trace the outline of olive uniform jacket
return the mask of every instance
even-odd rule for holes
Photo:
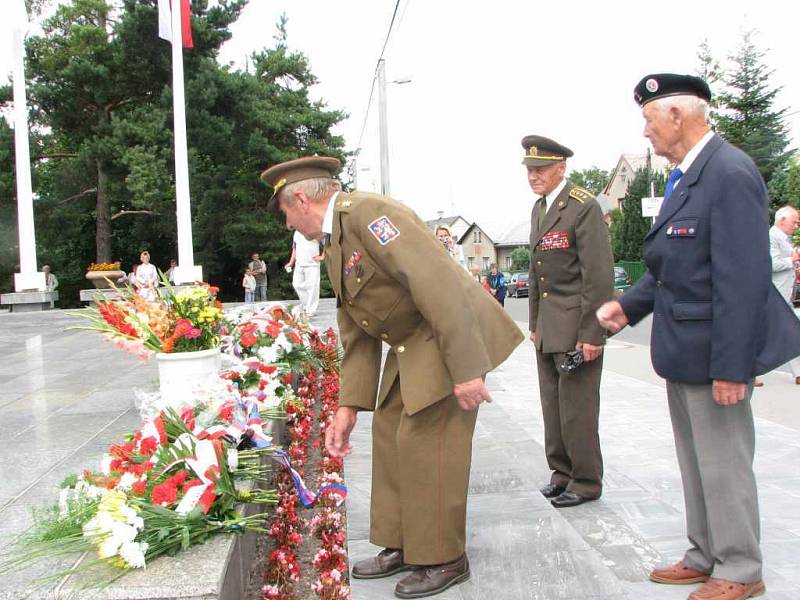
[[[413,211],[388,197],[364,193],[340,194],[335,199],[332,233],[325,259],[331,283],[337,297],[338,321],[344,353],[341,370],[340,405],[373,411],[384,399],[399,376],[405,412],[413,414],[452,394],[455,384],[481,377],[502,363],[525,337],[499,304],[490,296],[447,253],[428,228]],[[380,384],[382,341],[390,345]]]
[[[568,182],[547,213],[541,230],[538,226],[539,208],[544,199],[540,199],[535,203],[532,213],[530,246],[531,258],[529,277],[529,329],[537,333],[537,349],[545,354],[573,351],[578,341],[598,345],[605,344],[606,333],[595,317],[596,310],[613,296],[613,260],[608,231],[599,204],[588,191]]]

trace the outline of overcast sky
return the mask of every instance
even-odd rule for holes
[[[527,0],[500,0],[470,3],[451,0],[401,0],[398,15],[385,55],[388,80],[411,79],[410,83],[388,86],[388,120],[392,195],[413,207],[424,219],[435,218],[438,210],[494,226],[528,217],[533,198],[525,178],[520,140],[525,134],[544,134],[574,149],[571,170],[596,166],[611,170],[621,153],[644,153],[647,147],[639,109],[632,100],[632,89],[643,75],[655,72],[696,72],[698,45],[707,37],[713,54],[722,60],[738,47],[743,29],[757,29],[756,46],[768,52],[764,60],[775,71],[772,84],[783,86],[776,107],[800,111],[800,80],[798,76],[800,2],[725,0],[653,2],[531,2]],[[288,15],[288,46],[306,54],[320,83],[313,88],[314,97],[351,115],[337,130],[346,137],[348,152],[357,148],[374,71],[396,0],[250,0],[222,53],[221,62],[244,66],[247,54],[272,44],[276,23],[281,13]],[[368,190],[380,187],[376,90],[361,145],[358,188]],[[795,147],[800,146],[800,112],[789,117]],[[7,72],[8,51],[3,49],[0,65]]]

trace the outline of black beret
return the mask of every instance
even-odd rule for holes
[[[664,97],[679,95],[694,95],[707,101],[711,101],[711,92],[707,83],[701,78],[696,76],[666,73],[648,75],[641,79],[634,89],[634,99],[639,106],[643,106],[653,100]]]
[[[526,166],[543,166],[566,160],[566,158],[573,156],[572,150],[546,137],[537,135],[528,135],[523,138],[521,143],[526,152],[522,164]]]
[[[260,179],[273,188],[273,194],[268,202],[267,209],[271,212],[278,212],[278,196],[281,190],[285,185],[313,178],[333,178],[341,167],[340,161],[332,157],[311,156],[299,158],[274,165],[263,172]]]

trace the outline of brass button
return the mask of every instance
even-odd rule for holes
[[[357,283],[361,283],[362,282],[362,278],[361,277],[357,277],[356,280]]]
[[[353,305],[353,301],[348,299],[347,302],[347,304],[351,306]]]
[[[543,281],[545,280],[544,276],[540,276],[539,280],[540,278],[540,281],[544,282]]]
[[[380,338],[385,341],[388,340],[389,337],[387,333],[386,334],[385,332],[380,334]]]
[[[538,259],[536,263],[538,265],[536,266],[541,266],[542,264],[543,263],[539,260]]]
[[[542,295],[543,298],[547,298],[548,297],[548,293],[546,292],[545,291]]]
[[[369,321],[365,319],[366,320],[362,320],[361,323],[363,327],[369,327]]]
[[[405,347],[402,345],[401,345],[397,347],[396,350],[397,353],[402,353],[405,351]]]

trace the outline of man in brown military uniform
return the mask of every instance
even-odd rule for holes
[[[269,208],[285,213],[287,226],[325,244],[327,269],[337,298],[339,329],[344,350],[339,408],[326,434],[326,449],[336,457],[350,453],[349,437],[359,410],[373,411],[373,471],[370,542],[385,548],[378,556],[355,563],[352,575],[357,578],[379,578],[404,570],[413,570],[395,586],[395,594],[403,599],[434,595],[470,577],[465,550],[465,519],[473,432],[479,403],[491,400],[482,378],[506,359],[524,337],[502,308],[454,262],[415,213],[387,197],[362,193],[344,194],[333,177],[341,164],[334,158],[307,157],[272,166],[261,178],[275,189]],[[391,345],[381,378],[382,341]]]
[[[588,191],[565,180],[566,159],[573,154],[571,150],[543,136],[526,136],[521,142],[526,152],[523,162],[528,171],[528,179],[533,191],[541,196],[532,209],[529,284],[530,332],[535,346],[545,433],[545,449],[549,466],[552,471],[551,481],[540,490],[558,508],[578,505],[601,496],[603,467],[598,432],[599,395],[605,332],[593,317],[597,308],[613,296],[613,261],[608,232],[599,205]],[[570,370],[568,352],[582,351],[584,363]]]

